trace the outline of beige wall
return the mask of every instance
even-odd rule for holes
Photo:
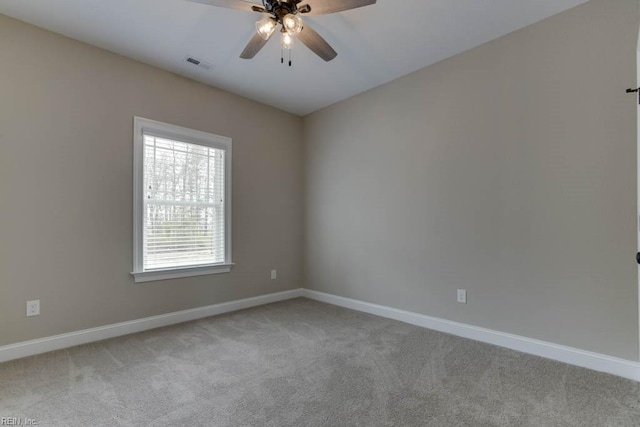
[[[301,283],[301,189],[301,118],[54,34],[0,15],[0,345],[71,331],[299,287]],[[236,267],[228,274],[134,285],[130,272],[132,267],[132,128],[135,115],[218,134],[233,138],[233,248]],[[25,301],[41,299],[41,317],[25,318]],[[278,268],[278,280],[270,280],[270,268]]]
[[[639,8],[637,0],[596,0],[306,117],[304,121],[305,161],[305,286],[318,290],[638,361],[638,312],[636,252],[636,100],[623,92],[636,81],[636,53]],[[457,287],[468,289],[468,305],[455,303]]]

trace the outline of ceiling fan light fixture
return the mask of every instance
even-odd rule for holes
[[[281,47],[284,49],[288,50],[292,48],[294,44],[294,37],[286,31],[281,33]]]
[[[277,25],[276,20],[271,17],[266,17],[256,22],[256,26],[257,32],[264,40],[268,40],[271,36],[275,30]]]
[[[303,23],[302,19],[298,16],[293,14],[286,14],[283,19],[282,22],[285,29],[290,35],[297,35],[302,31],[303,27]]]
[[[257,0],[188,0],[197,3],[203,3],[213,6],[259,13],[263,14],[260,20],[255,24],[257,33],[252,37],[240,55],[241,59],[252,59],[264,48],[277,29],[281,30],[281,45],[283,49],[281,60],[284,64],[284,50],[290,50],[296,38],[320,58],[327,62],[331,61],[336,58],[337,53],[325,39],[310,26],[303,22],[301,15],[307,13],[315,15],[323,15],[356,9],[376,4],[378,0],[261,0],[262,4],[260,7]],[[288,51],[289,57],[292,51]]]

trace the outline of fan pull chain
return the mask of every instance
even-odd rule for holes
[[[288,64],[290,68],[292,65],[292,56],[291,49],[286,49],[288,52]],[[284,56],[285,57],[284,53],[285,49],[281,48],[281,64],[284,64],[285,62]]]

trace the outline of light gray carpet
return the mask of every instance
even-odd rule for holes
[[[298,299],[0,364],[0,416],[30,417],[43,425],[76,426],[183,425],[238,426],[640,426],[640,388],[634,382],[372,316],[303,299]]]

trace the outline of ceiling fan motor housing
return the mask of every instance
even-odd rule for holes
[[[265,10],[269,13],[273,14],[279,23],[282,23],[282,19],[288,14],[297,14],[298,10],[297,5],[303,0],[292,0],[288,1],[276,0],[262,0]]]

